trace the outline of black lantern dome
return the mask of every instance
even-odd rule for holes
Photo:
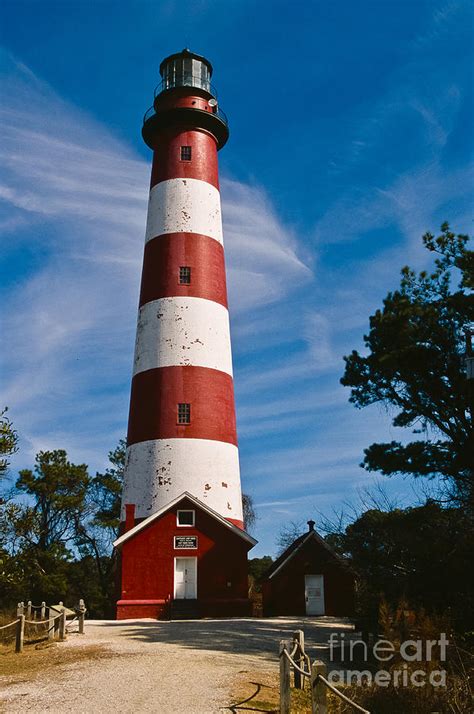
[[[219,150],[225,145],[229,135],[227,117],[218,104],[216,92],[210,82],[213,72],[212,64],[205,58],[186,48],[165,58],[160,65],[161,82],[155,89],[153,106],[146,112],[142,132],[143,138],[150,148],[155,149],[157,132],[162,129],[172,127],[199,128],[214,135]]]
[[[169,89],[176,87],[190,86],[200,88],[212,94],[210,82],[213,70],[211,63],[204,57],[194,53],[185,47],[181,52],[173,54],[163,60],[160,65],[160,73],[163,79],[162,86],[163,91]]]

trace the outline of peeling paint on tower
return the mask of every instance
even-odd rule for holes
[[[129,414],[121,532],[115,543],[121,558],[121,597],[117,603],[117,618],[172,616],[183,603],[194,608],[194,616],[248,616],[251,608],[248,598],[247,553],[256,541],[243,530],[239,465],[217,155],[228,138],[228,125],[209,83],[213,68],[206,59],[186,50],[166,58],[159,66],[163,81],[152,108],[146,115],[142,132],[144,140],[154,152],[150,188]]]
[[[190,83],[176,88],[167,88],[156,95],[153,111],[145,121],[143,132],[144,140],[154,151],[145,242],[145,248],[136,336],[123,499],[123,519],[126,503],[134,503],[137,520],[157,511],[184,491],[200,496],[217,512],[242,526],[242,512],[230,338],[217,159],[217,151],[224,145],[228,135],[227,124],[208,90]],[[178,423],[178,404],[190,404],[190,423]],[[180,283],[180,268],[189,266],[190,281]],[[202,68],[211,67],[203,58],[191,60]]]

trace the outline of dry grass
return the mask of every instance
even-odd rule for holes
[[[429,714],[434,711],[440,714],[467,714],[470,710],[470,693],[463,688],[463,683],[456,677],[450,677],[448,681],[448,687],[435,694],[426,689],[403,688],[399,689],[385,689],[374,686],[362,687],[355,685],[340,687],[346,696],[375,714]],[[277,714],[279,710],[279,675],[271,672],[252,677],[252,673],[243,671],[234,685],[231,704],[228,709],[236,714],[240,712],[265,712]],[[311,701],[309,687],[306,683],[306,688],[302,690],[291,689],[291,714],[311,714]],[[355,710],[328,690],[327,695],[328,714],[350,714]]]
[[[3,626],[15,620],[16,618],[16,614],[12,612],[3,610],[1,611],[0,612],[0,626]]]
[[[61,643],[46,643],[26,645],[22,653],[17,654],[9,647],[0,647],[0,670],[1,674],[0,681],[3,686],[15,684],[32,680],[37,676],[61,667],[83,661],[96,660],[113,657],[114,653],[101,646],[90,646],[69,648],[63,647]]]
[[[0,630],[0,652],[10,650],[15,644],[15,636],[16,630],[15,626]],[[5,610],[0,610],[0,627],[10,624],[16,620],[16,613]],[[0,665],[0,672],[1,670],[1,663]]]
[[[36,620],[35,624],[25,623],[24,636],[24,645],[36,645],[43,642],[47,643],[48,638],[49,620]],[[0,630],[0,651],[6,651],[15,647],[16,627],[17,626],[13,625],[5,629]],[[16,621],[17,619],[16,615],[6,614],[0,615],[0,627]]]
[[[251,671],[244,670],[239,673],[239,677],[234,683],[232,690],[232,703],[229,709],[236,714],[241,711],[260,712],[279,712],[279,680],[277,675],[273,672],[260,672],[254,676]]]
[[[279,710],[279,675],[274,672],[260,673],[256,677],[252,677],[252,672],[242,671],[234,685],[232,695],[232,703],[228,708],[236,714],[240,712],[265,712],[277,714]],[[304,690],[291,689],[291,714],[311,714],[311,702],[309,686],[307,682]],[[330,707],[335,704],[333,696],[330,692],[327,699]]]

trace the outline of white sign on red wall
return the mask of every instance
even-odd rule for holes
[[[183,536],[174,536],[174,549],[198,549],[198,536]]]

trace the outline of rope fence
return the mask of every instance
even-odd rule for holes
[[[341,699],[350,705],[357,710],[366,714],[370,714],[370,712],[362,707],[351,700],[344,694],[333,685],[321,674],[319,674],[319,680],[324,683],[325,686],[329,689]]]
[[[69,631],[69,629],[76,621],[79,622],[79,619],[76,615],[73,619],[68,622],[66,622],[66,630]]]
[[[12,622],[2,626],[0,626],[0,630],[3,630],[12,626],[16,625],[19,620],[19,619]]]
[[[56,640],[63,641],[66,637],[67,627],[77,621],[79,634],[84,634],[84,623],[86,610],[84,600],[81,599],[77,608],[72,612],[66,608],[62,602],[55,606],[47,606],[44,602],[37,606],[28,601],[26,607],[24,602],[18,603],[17,610],[17,619],[0,627],[0,634],[10,628],[14,628],[9,640],[15,640],[15,652],[20,653],[24,650],[25,639],[32,642],[44,640],[52,641]],[[68,624],[66,619],[68,613],[74,614],[73,618]],[[3,645],[8,643],[2,635],[0,641]],[[39,612],[39,618],[35,614]]]
[[[370,712],[351,700],[327,680],[327,668],[325,663],[320,660],[315,660],[312,665],[309,657],[304,648],[304,634],[302,630],[296,630],[293,635],[293,639],[291,643],[284,640],[280,641],[279,659],[280,663],[280,714],[290,714],[291,700],[291,669],[293,669],[294,679],[294,688],[299,689],[304,689],[306,678],[311,685],[311,693],[312,714],[327,714],[327,689],[331,691],[339,698],[347,703],[355,710],[366,714],[370,714]]]
[[[62,615],[61,611],[58,615],[51,617],[50,615],[47,619],[43,620],[29,620],[25,619],[25,624],[29,624],[35,626],[46,624],[52,621],[59,619]]]

